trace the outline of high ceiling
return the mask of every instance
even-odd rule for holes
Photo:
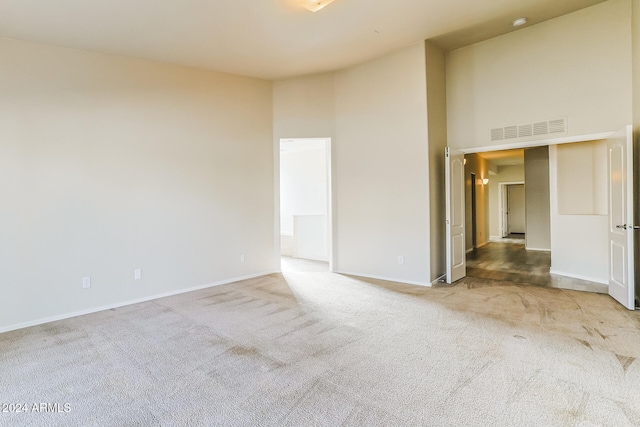
[[[318,12],[312,13],[300,7],[298,0],[0,0],[0,37],[12,38],[167,62],[268,79],[278,79],[292,76],[340,69],[380,56],[421,40],[432,39],[447,50],[460,47],[514,30],[510,23],[516,18],[527,17],[530,25],[605,1],[603,0],[337,0]]]

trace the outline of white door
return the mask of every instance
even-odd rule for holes
[[[633,162],[632,139],[632,126],[627,126],[626,128],[617,132],[608,139],[609,215],[609,294],[627,308],[633,310],[635,289],[634,274],[634,249],[633,242],[634,238],[633,211]]]
[[[525,188],[524,184],[508,185],[508,229],[509,233],[525,233]]]
[[[465,235],[464,231],[465,217],[464,167],[464,154],[451,149],[448,146],[445,151],[446,221],[446,256],[447,260],[446,267],[446,283],[452,283],[466,276],[465,249]]]

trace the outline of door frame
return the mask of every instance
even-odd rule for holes
[[[545,146],[555,146],[565,144],[591,141],[596,140],[605,140],[614,135],[616,131],[605,132],[557,138],[534,140],[530,140],[504,144],[485,146],[456,148],[454,149],[464,154],[481,153],[486,152],[526,148],[531,148]],[[634,168],[633,172],[634,176],[639,172],[635,170],[636,166],[635,159],[633,164]],[[635,151],[634,159],[640,156]],[[640,215],[639,210],[635,210],[635,215]],[[640,248],[637,248],[636,253],[640,252]],[[635,262],[634,269],[637,269]],[[450,244],[447,240],[446,245]],[[636,194],[639,189],[636,189]],[[636,299],[639,297],[636,294]],[[635,208],[635,199],[634,206]]]
[[[500,205],[498,223],[500,234],[504,239],[508,233],[507,223],[506,225],[504,219],[505,215],[505,211],[507,207],[506,202],[507,186],[512,185],[516,185],[525,184],[525,181],[510,181],[506,182],[498,182],[498,197]]]
[[[332,137],[303,138],[289,137],[291,138],[277,138],[274,142],[274,262],[277,267],[276,271],[281,271],[281,244],[280,203],[280,147],[282,142],[299,141],[323,141],[325,145],[326,161],[327,193],[327,256],[329,264],[329,272],[334,272],[335,266],[335,223],[335,196],[336,196],[333,166],[334,158],[333,160]]]
[[[471,229],[472,249],[466,252],[477,249],[477,217],[476,204],[477,202],[476,173],[470,173],[471,179],[471,207],[470,205],[471,213]]]

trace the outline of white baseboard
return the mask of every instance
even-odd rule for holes
[[[446,274],[444,274],[440,276],[433,281],[431,282],[431,286],[432,286],[438,283],[444,283],[445,277],[446,279]]]
[[[608,285],[608,281],[602,279],[585,276],[580,275],[571,273],[564,272],[553,269],[549,269],[551,274],[563,276],[578,279],[589,281],[602,284]]]
[[[525,247],[526,250],[535,251],[539,251],[550,252],[550,249],[543,248],[539,248]]]
[[[236,282],[263,276],[275,273],[280,273],[280,271],[271,271],[228,279],[207,284],[154,295],[98,307],[42,318],[37,319],[30,321],[4,326],[0,326],[0,333],[16,330],[47,323],[98,312],[149,301],[170,296],[181,294]]]
[[[406,284],[421,286],[431,287],[432,284],[429,282],[425,282],[409,281],[402,279],[388,277],[371,275],[367,274],[359,273],[344,271],[336,271],[333,273],[343,275],[356,276],[365,278],[382,280]]]

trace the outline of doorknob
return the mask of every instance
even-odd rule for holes
[[[627,229],[627,225],[625,224],[621,225],[616,225],[616,228],[623,229],[627,230],[625,229]]]
[[[616,228],[623,229],[640,229],[640,226],[636,225],[630,225],[625,224],[621,225],[616,225]]]

